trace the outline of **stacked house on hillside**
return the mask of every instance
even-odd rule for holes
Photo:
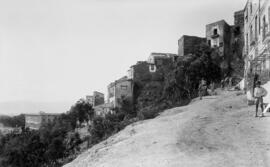
[[[244,12],[244,33],[245,45],[244,49],[245,61],[245,78],[246,88],[249,89],[254,86],[253,79],[255,74],[259,75],[261,80],[264,82],[268,81],[270,78],[270,58],[269,60],[270,52],[270,0],[248,0],[245,7]]]
[[[94,107],[96,114],[104,116],[108,113],[113,113],[113,109],[121,107],[121,99],[127,99],[133,102],[134,98],[138,97],[136,89],[150,82],[157,82],[161,83],[164,79],[164,69],[168,67],[179,58],[190,54],[194,54],[195,50],[195,46],[202,44],[202,43],[207,44],[218,52],[222,61],[222,68],[228,69],[232,66],[236,66],[234,68],[241,68],[240,64],[242,59],[242,50],[244,46],[244,11],[242,10],[234,13],[234,25],[229,25],[226,21],[222,20],[206,25],[206,33],[205,37],[200,37],[184,35],[178,40],[178,54],[164,53],[160,53],[154,52],[150,54],[147,61],[140,61],[130,67],[127,76],[121,78],[113,82],[108,85],[108,97],[106,103]],[[88,101],[92,101],[90,97]],[[238,58],[240,62],[237,61]],[[239,73],[241,74],[241,69]]]
[[[123,77],[119,79],[114,82],[113,82],[108,85],[108,103],[110,103],[113,108],[119,108],[121,105],[121,100],[125,99],[126,100],[130,100],[128,101],[132,102],[133,96],[133,83],[132,79],[130,79],[126,76]]]
[[[163,81],[164,77],[162,72],[160,72],[162,68],[168,66],[177,59],[178,55],[169,53],[151,53],[147,61],[140,61],[136,64],[130,67],[127,73],[127,75],[109,84],[107,88],[107,93],[108,97],[106,103],[94,107],[96,115],[104,116],[109,113],[114,113],[116,108],[121,108],[122,102],[124,100],[126,100],[133,104],[134,96],[136,96],[134,89],[136,89],[136,86],[141,85],[154,81],[159,82]],[[89,96],[90,101],[92,101]]]
[[[222,63],[222,68],[228,69],[229,67],[230,62],[232,54],[231,51],[232,46],[231,44],[232,34],[231,27],[226,21],[222,20],[220,21],[219,21],[206,25],[206,34],[207,44],[213,48],[215,48],[218,52],[221,57]]]
[[[151,53],[149,57],[147,62],[149,63],[149,71],[153,73],[157,72],[157,71],[159,68],[167,66],[173,62],[176,61],[176,60],[178,56],[177,54],[165,53]]]
[[[242,51],[244,44],[243,34],[244,30],[244,11],[242,10],[234,13],[234,25],[230,25],[224,20],[217,21],[206,25],[206,31],[205,37],[200,37],[184,35],[178,40],[178,55],[183,56],[193,54],[197,46],[203,43],[208,44],[211,48],[215,49],[220,56],[221,62],[221,68],[228,71],[222,71],[229,75],[233,75],[228,72],[232,69],[237,69],[242,61],[243,67],[244,63],[242,56]],[[239,74],[244,73],[240,71],[236,70]],[[236,75],[238,74],[233,74]],[[243,76],[238,76],[241,77]]]
[[[128,71],[128,78],[134,81],[134,82],[139,81],[147,82],[155,80],[160,80],[154,76],[158,75],[158,73],[161,68],[169,66],[171,64],[177,60],[178,56],[177,54],[167,53],[156,53],[154,52],[150,54],[147,61],[138,61],[137,64],[131,66],[129,70]]]
[[[93,107],[104,104],[105,100],[104,101],[105,97],[104,99],[104,94],[100,92],[95,91],[94,90],[93,95],[87,95],[85,101],[93,106]]]

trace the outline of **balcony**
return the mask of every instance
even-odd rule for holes
[[[219,34],[214,34],[210,36],[212,37],[210,38],[214,38],[212,39],[217,38],[219,37]]]

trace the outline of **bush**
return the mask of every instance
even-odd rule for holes
[[[195,53],[193,54],[178,58],[178,60],[171,65],[163,68],[161,70],[164,76],[164,80],[147,82],[144,86],[141,85],[136,87],[136,89],[139,93],[136,97],[135,101],[139,119],[150,119],[156,117],[160,112],[164,110],[175,106],[179,106],[188,104],[192,98],[198,97],[198,89],[199,83],[202,78],[206,79],[208,83],[213,82],[219,82],[223,76],[222,71],[220,67],[222,62],[218,53],[205,44],[202,44],[195,47]]]
[[[11,117],[9,116],[0,116],[0,124],[1,122],[4,126],[9,127],[24,127],[25,123],[25,119],[24,115],[21,114],[21,115]]]

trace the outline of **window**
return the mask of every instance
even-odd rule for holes
[[[248,54],[249,49],[248,40],[248,32],[246,35],[246,41],[245,39],[246,47],[246,51]]]
[[[255,38],[256,42],[258,38],[257,29],[257,20],[258,20],[256,15],[255,20]]]
[[[127,90],[128,86],[126,85],[121,85],[121,90]]]
[[[259,19],[259,36],[261,34],[261,20]],[[260,17],[259,17],[260,18]]]
[[[151,70],[154,70],[155,68],[154,64],[153,66],[152,64],[150,67]]]
[[[250,26],[250,45],[253,41],[253,28],[254,27]]]
[[[252,2],[250,2],[250,14],[252,14]]]
[[[263,39],[265,39],[266,33],[266,19],[264,15],[263,20],[263,32],[262,36],[263,34]]]
[[[239,26],[235,27],[234,31],[234,35],[237,36],[241,34],[241,30]]]
[[[149,67],[150,72],[156,72],[156,66],[153,64],[152,63]]]
[[[216,27],[213,31],[213,35],[217,35],[218,33],[218,31]]]

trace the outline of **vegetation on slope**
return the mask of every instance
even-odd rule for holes
[[[196,50],[195,54],[191,54],[180,58],[174,63],[167,67],[163,67],[164,79],[162,82],[150,82],[146,84],[139,90],[140,92],[136,101],[136,106],[138,113],[140,117],[146,119],[155,117],[159,112],[171,107],[183,105],[188,104],[191,99],[198,96],[198,86],[201,79],[204,78],[209,83],[213,82],[218,83],[225,74],[221,71],[226,71],[226,69],[222,69],[220,65],[222,62],[219,55],[215,50],[210,48],[207,44],[202,44],[196,47],[195,51]]]
[[[199,82],[202,78],[206,79],[208,83],[213,82],[219,82],[223,75],[218,54],[211,49],[206,45],[202,44],[196,48],[195,54],[182,57],[172,64],[160,69],[159,74],[162,74],[158,81],[150,81],[145,84],[141,84],[136,88],[135,109],[131,106],[130,100],[122,99],[122,107],[115,110],[115,114],[107,114],[105,117],[95,116],[91,105],[84,102],[76,103],[67,113],[63,114],[54,122],[45,125],[37,131],[32,131],[24,128],[21,134],[17,134],[13,133],[3,137],[0,141],[0,156],[3,160],[1,165],[13,167],[23,166],[34,167],[47,167],[45,166],[55,167],[60,166],[70,161],[79,152],[81,143],[86,141],[88,148],[116,133],[131,123],[141,119],[147,119],[154,118],[160,112],[165,109],[186,104],[193,98],[197,96]],[[87,125],[89,134],[87,138],[81,139],[75,128],[91,120],[92,124]]]

